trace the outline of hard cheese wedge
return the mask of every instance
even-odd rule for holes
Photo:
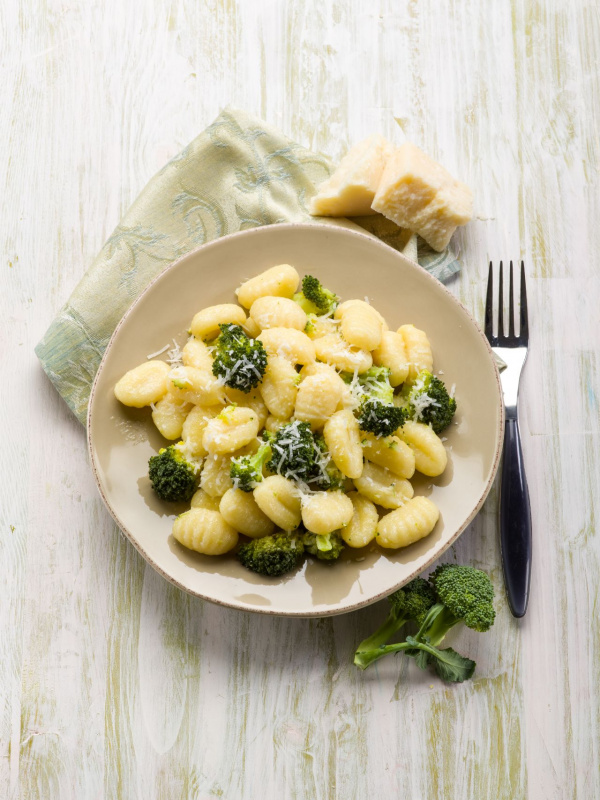
[[[372,215],[377,212],[371,207],[387,159],[393,151],[392,145],[381,135],[374,135],[353,146],[340,163],[333,175],[319,187],[318,194],[310,201],[309,212],[315,216],[351,216]]]
[[[448,171],[411,143],[405,143],[395,150],[388,158],[372,204],[372,210],[379,212],[402,228],[407,228],[421,235],[432,248],[438,251],[445,250],[457,226],[467,223],[472,217],[472,193],[469,187],[453,178]]]

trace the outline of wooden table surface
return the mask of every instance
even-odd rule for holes
[[[594,0],[461,0],[289,0],[81,0],[8,0],[3,6],[1,36],[0,133],[2,276],[0,335],[2,386],[0,654],[0,797],[20,798],[364,799],[374,797],[424,799],[600,798],[599,541],[594,527],[599,510],[599,236],[600,16]],[[303,144],[337,157],[352,143],[375,131],[393,137],[399,119],[409,137],[475,188],[477,217],[457,239],[466,268],[450,288],[481,319],[488,260],[525,259],[530,300],[531,348],[522,390],[521,419],[533,514],[535,553],[529,614],[519,623],[512,619],[504,602],[497,537],[496,491],[449,555],[490,570],[500,592],[496,627],[487,636],[460,632],[451,641],[478,661],[474,681],[450,687],[392,657],[363,674],[351,665],[352,650],[385,613],[385,604],[324,620],[284,620],[231,611],[187,596],[161,579],[123,538],[104,509],[90,473],[84,432],[43,375],[32,349],[123,213],[150,177],[229,104],[255,112]]]

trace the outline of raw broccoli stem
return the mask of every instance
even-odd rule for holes
[[[358,667],[361,664],[356,660],[363,651],[372,651],[383,646],[406,622],[408,618],[404,616],[397,618],[390,614],[384,623],[370,636],[365,639],[359,644],[355,656],[355,663]]]
[[[365,652],[357,652],[354,663],[363,670],[379,659],[389,654],[418,649],[426,656],[427,663],[432,661],[439,676],[448,682],[462,682],[472,677],[476,665],[475,662],[456,653],[452,648],[440,649],[430,644],[416,641],[413,637],[407,637],[407,641],[400,643],[388,645],[383,645],[377,649]]]

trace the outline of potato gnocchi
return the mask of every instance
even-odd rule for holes
[[[200,309],[188,324],[189,339],[160,360],[154,355],[127,372],[114,387],[115,398],[127,407],[150,407],[152,420],[166,444],[150,461],[149,478],[158,496],[167,502],[186,500],[190,509],[174,519],[172,535],[180,544],[205,556],[219,556],[237,549],[242,564],[268,577],[296,568],[306,554],[332,564],[344,549],[379,548],[386,553],[410,545],[432,533],[439,520],[439,511],[431,499],[416,495],[411,479],[418,473],[433,479],[443,474],[449,457],[440,432],[451,423],[457,402],[434,371],[433,353],[427,334],[408,321],[394,329],[366,299],[341,300],[312,276],[301,277],[293,266],[282,263],[246,281],[236,291],[238,301]]]

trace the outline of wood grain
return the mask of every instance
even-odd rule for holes
[[[3,429],[0,537],[4,582],[0,598],[0,796],[8,798],[351,798],[591,798],[600,796],[599,607],[598,479],[600,463],[598,268],[599,236],[600,19],[595,2],[477,0],[335,0],[324,2],[115,0],[15,0],[4,7],[0,38],[0,151],[3,291],[0,324]],[[88,467],[84,434],[39,370],[32,347],[145,181],[229,103],[259,114],[304,144],[338,158],[349,144],[374,131],[395,137],[398,120],[408,136],[475,188],[478,218],[456,237],[466,266],[451,289],[481,318],[487,260],[526,259],[533,339],[522,392],[521,417],[533,512],[535,549],[531,606],[523,622],[512,620],[502,597],[494,495],[448,556],[491,570],[500,595],[498,621],[489,636],[460,632],[454,642],[479,664],[473,682],[449,688],[397,658],[361,674],[349,663],[355,644],[375,626],[386,609],[381,604],[340,618],[317,620],[269,619],[219,608],[182,594],[158,577],[119,534],[100,502]]]

